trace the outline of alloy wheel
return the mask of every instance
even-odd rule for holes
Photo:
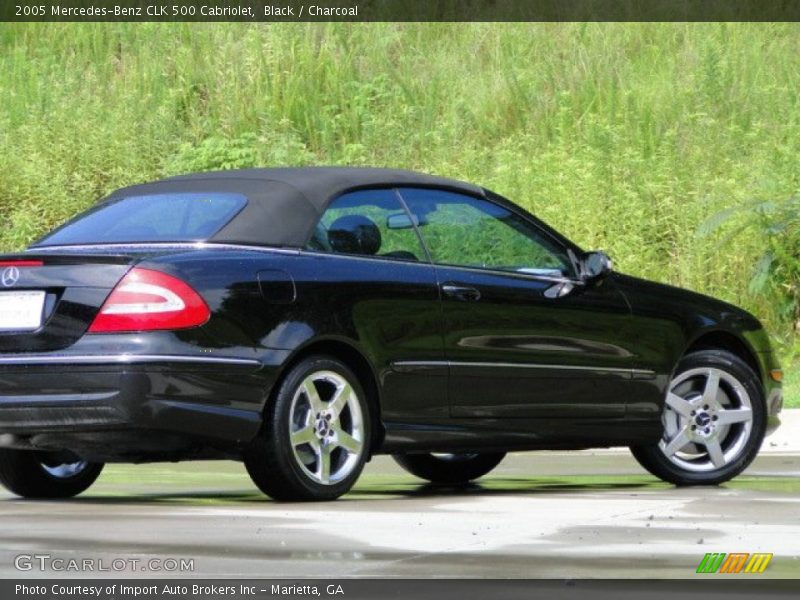
[[[89,464],[87,461],[77,461],[70,463],[65,463],[54,465],[49,465],[45,463],[40,463],[45,472],[57,479],[68,479],[76,476],[85,471]]]
[[[306,476],[316,482],[325,485],[335,484],[346,478],[358,467],[364,448],[365,426],[361,405],[354,389],[343,376],[332,371],[318,371],[305,378],[294,394],[290,411],[290,444],[294,459]]]
[[[722,468],[739,458],[746,447],[753,428],[753,413],[751,399],[743,384],[729,372],[718,368],[705,367],[687,370],[677,375],[670,384],[663,415],[664,435],[658,446],[664,455],[673,463],[688,471],[699,472],[715,471]]]

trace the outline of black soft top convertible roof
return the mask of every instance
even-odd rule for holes
[[[320,217],[331,200],[346,192],[367,187],[426,186],[483,196],[482,188],[467,183],[405,170],[345,167],[305,167],[301,168],[267,168],[208,172],[177,176],[154,182],[122,188],[100,202],[107,202],[129,196],[182,192],[217,192],[238,193],[248,197],[248,205],[209,241],[218,242],[293,247],[304,247]]]

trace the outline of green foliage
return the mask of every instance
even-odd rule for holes
[[[800,197],[791,197],[781,201],[758,201],[721,211],[708,219],[699,230],[701,237],[708,236],[730,222],[734,225],[722,238],[726,242],[745,233],[752,233],[766,241],[766,249],[755,264],[749,286],[750,292],[778,299],[779,315],[794,324],[796,330],[800,331]]]
[[[254,133],[244,133],[236,137],[230,138],[211,136],[194,145],[188,142],[183,143],[166,166],[166,172],[183,173],[210,170],[223,170],[247,168],[273,164],[278,165],[301,165],[310,163],[313,159],[304,144],[292,136],[287,136],[279,140],[272,139],[266,135],[259,136]]]
[[[115,187],[190,170],[262,165],[347,164],[405,167],[479,182],[515,200],[587,248],[606,248],[620,270],[712,294],[746,307],[766,321],[788,357],[796,342],[786,303],[798,283],[789,257],[798,237],[757,227],[723,241],[746,212],[737,210],[752,200],[798,197],[800,142],[800,25],[760,23],[384,24],[281,24],[4,24],[0,41],[0,251],[15,250]],[[698,225],[726,209],[735,209],[736,218],[725,222],[717,235],[697,238]],[[750,285],[758,261],[762,274]]]
[[[244,134],[239,137],[231,139],[216,137],[209,137],[196,146],[186,143],[181,146],[169,167],[173,171],[180,173],[208,170],[233,169],[251,167],[257,164],[258,156],[258,137],[253,134]]]

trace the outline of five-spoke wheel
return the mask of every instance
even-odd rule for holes
[[[340,360],[323,356],[313,356],[303,360],[293,367],[279,385],[267,409],[263,430],[245,454],[245,464],[252,479],[263,492],[277,500],[327,500],[339,497],[351,488],[360,474],[369,451],[371,427],[369,408],[365,393],[354,373]]]
[[[350,383],[341,375],[333,371],[318,371],[309,375],[298,388],[293,399],[290,415],[290,441],[294,457],[300,467],[316,482],[327,485],[341,481],[351,474],[358,465],[364,449],[364,419],[359,400]]]
[[[680,374],[673,381],[667,396],[664,417],[665,435],[659,445],[665,455],[678,466],[693,471],[711,471],[721,468],[735,460],[744,449],[752,429],[753,414],[750,397],[742,383],[729,373],[719,368],[710,367],[691,369]]]
[[[669,386],[662,415],[663,437],[655,446],[633,448],[634,455],[643,466],[662,479],[679,484],[714,484],[723,482],[735,476],[752,461],[764,436],[765,416],[763,393],[757,377],[750,367],[734,355],[723,351],[708,350],[690,354],[682,360]]]

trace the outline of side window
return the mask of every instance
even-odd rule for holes
[[[507,209],[488,201],[447,191],[415,188],[400,189],[404,201],[410,210],[434,262],[441,264],[475,267],[544,275],[573,275],[573,268],[565,251],[545,233],[531,223]]]
[[[399,260],[428,261],[418,236],[405,209],[400,202],[395,191],[390,189],[362,190],[344,194],[332,202],[326,210],[316,228],[307,248],[320,251],[357,255],[377,256]]]

